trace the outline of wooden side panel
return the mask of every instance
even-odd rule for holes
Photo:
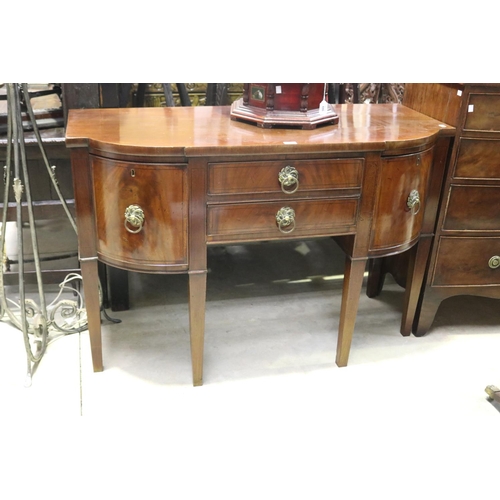
[[[78,232],[78,246],[80,259],[96,258],[96,241],[95,218],[93,209],[94,205],[92,184],[90,168],[90,160],[87,149],[71,149],[71,158],[74,188],[75,197],[76,221]]]
[[[462,98],[461,97],[464,87],[460,84],[426,83],[406,83],[403,104],[408,107],[452,126],[457,127]]]

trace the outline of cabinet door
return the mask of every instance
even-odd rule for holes
[[[371,246],[370,251],[389,251],[395,253],[409,248],[418,238],[421,229],[426,198],[429,174],[433,156],[433,148],[421,153],[387,158],[382,158],[377,198],[372,229]]]
[[[151,272],[163,272],[167,270],[187,269],[187,225],[188,217],[187,184],[187,170],[184,164],[144,164],[115,161],[96,157],[92,160],[98,253],[101,259],[106,263],[127,269]]]

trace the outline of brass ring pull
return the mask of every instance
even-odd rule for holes
[[[126,208],[124,215],[125,219],[124,224],[127,231],[134,234],[139,233],[142,229],[144,221],[144,213],[140,206],[136,205],[131,205]],[[130,228],[131,225],[134,229]]]
[[[414,216],[418,214],[420,210],[421,206],[421,200],[420,202],[419,192],[416,190],[412,190],[409,195],[407,201],[407,205],[410,210]]]
[[[282,168],[278,176],[282,191],[287,194],[293,194],[298,190],[299,186],[298,176],[298,172],[295,168],[290,166],[285,166],[287,167]],[[295,186],[290,189],[285,189],[291,186]]]
[[[488,264],[491,269],[496,269],[500,267],[500,256],[496,255],[497,256],[492,256],[489,260]]]
[[[276,221],[279,229],[281,233],[287,234],[291,233],[295,228],[295,212],[292,208],[288,207],[282,207],[276,214]]]

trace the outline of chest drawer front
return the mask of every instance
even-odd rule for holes
[[[496,267],[500,259],[500,238],[490,238],[440,237],[438,253],[433,280],[433,285],[440,286],[447,286],[451,285],[462,286],[500,285],[500,266]]]
[[[500,231],[500,187],[482,186],[462,186],[452,185],[450,191],[445,220],[443,226],[443,230],[495,231]]]
[[[339,234],[354,232],[358,203],[358,199],[348,199],[322,200],[261,203],[229,204],[210,206],[208,210],[208,241],[226,241],[249,240],[278,239],[286,237],[315,236]],[[292,221],[288,220],[280,224],[277,220],[278,213],[283,214],[289,208],[293,210]]]
[[[469,94],[468,110],[465,121],[464,130],[475,131],[481,131],[500,132],[500,94]]]
[[[455,178],[486,179],[500,179],[500,140],[476,139],[471,139],[461,138],[458,155],[454,176]]]
[[[157,266],[187,264],[187,218],[188,214],[186,165],[155,165],[121,162],[94,157],[92,164],[97,225],[97,242],[100,255],[125,267],[139,268],[143,266],[148,270]],[[134,209],[137,216],[143,221],[134,222]],[[138,216],[136,207],[140,208],[143,214]],[[124,215],[128,210],[128,220]]]
[[[264,161],[216,163],[209,164],[208,183],[208,191],[210,195],[225,195],[271,193],[280,193],[284,190],[288,194],[299,193],[308,191],[359,188],[361,183],[364,159],[360,158],[353,159],[330,159],[296,160]],[[282,186],[280,179],[280,173],[289,166],[296,171],[297,182]]]

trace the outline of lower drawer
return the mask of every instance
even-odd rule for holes
[[[432,284],[436,286],[469,286],[492,285],[500,285],[500,238],[489,238],[441,237],[439,244],[438,255]]]
[[[355,231],[355,227],[358,203],[357,197],[350,199],[334,199],[291,201],[287,203],[281,202],[229,204],[209,206],[207,212],[207,238],[209,242],[248,240],[262,240],[306,236],[318,236],[350,233]]]

